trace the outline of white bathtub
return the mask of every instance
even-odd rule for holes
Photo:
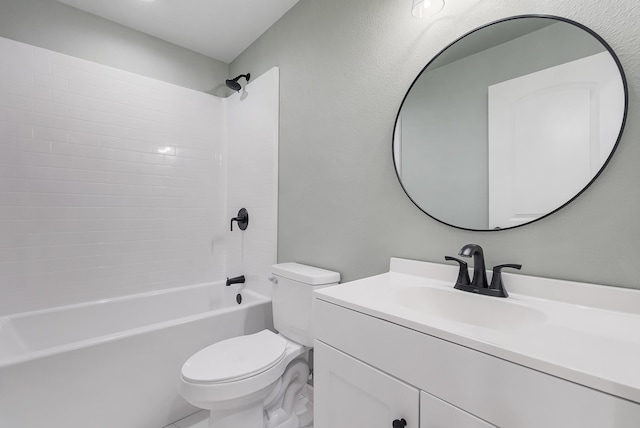
[[[227,338],[259,331],[272,326],[271,300],[247,290],[242,292],[243,302],[236,304],[236,287],[227,287],[218,282],[12,315],[0,318],[0,428],[161,428],[197,410],[179,397],[178,389],[180,369],[184,361],[194,353],[208,345]]]

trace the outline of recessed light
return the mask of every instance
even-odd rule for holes
[[[416,18],[420,19],[427,16],[432,16],[440,12],[443,8],[445,4],[444,0],[413,0],[412,15]]]

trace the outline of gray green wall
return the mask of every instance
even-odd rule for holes
[[[303,0],[230,65],[230,75],[249,71],[257,76],[276,64],[281,68],[280,141],[279,261],[298,261],[340,271],[344,282],[387,271],[390,256],[442,262],[445,255],[454,255],[464,243],[478,243],[484,247],[488,265],[507,262],[522,262],[524,274],[640,288],[636,247],[640,237],[640,119],[637,108],[640,79],[640,5],[627,0],[577,1],[536,0],[448,1],[445,11],[433,22],[416,20],[410,14],[410,2],[393,0]],[[393,123],[406,89],[428,60],[449,43],[477,26],[508,16],[528,13],[562,15],[595,29],[616,50],[627,73],[630,89],[629,121],[618,151],[598,181],[572,204],[550,217],[519,229],[496,232],[470,232],[451,228],[432,220],[416,208],[404,194],[395,176],[391,154]]]
[[[197,90],[224,96],[228,94],[223,81],[228,78],[229,65],[225,63],[147,35],[53,0],[0,0],[0,36],[142,75]]]

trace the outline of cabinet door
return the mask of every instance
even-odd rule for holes
[[[420,399],[421,419],[420,428],[448,428],[452,427],[459,428],[494,428],[496,427],[462,410],[443,401],[432,395],[425,392],[421,392]]]
[[[406,428],[419,428],[419,391],[412,387],[321,342],[316,340],[314,354],[314,428],[394,428],[394,420],[401,421],[403,418],[406,422]],[[401,426],[398,421],[395,426]]]

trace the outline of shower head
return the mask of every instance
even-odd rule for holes
[[[250,79],[250,73],[246,73],[248,74],[243,74],[238,76],[233,79],[227,79],[226,82],[227,87],[237,92],[239,92],[242,88],[238,81],[240,78],[244,77],[248,83]]]

